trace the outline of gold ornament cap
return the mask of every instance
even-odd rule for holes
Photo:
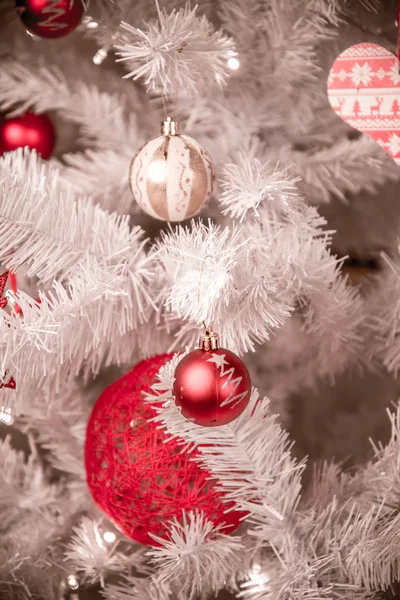
[[[161,134],[168,137],[168,136],[172,136],[179,135],[179,125],[178,121],[171,119],[171,117],[167,117],[167,119],[161,123]]]
[[[219,337],[217,333],[213,332],[210,327],[206,327],[204,333],[201,334],[199,341],[199,349],[206,351],[215,350],[219,350]]]

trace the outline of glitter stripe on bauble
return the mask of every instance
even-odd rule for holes
[[[210,198],[213,192],[214,172],[212,161],[209,153],[192,138],[178,133],[178,123],[168,118],[162,125],[162,135],[156,137],[147,142],[137,153],[131,163],[129,173],[129,180],[132,192],[137,202],[144,211],[154,218],[166,221],[182,221],[195,215]]]

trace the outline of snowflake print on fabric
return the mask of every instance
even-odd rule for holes
[[[358,86],[361,85],[368,85],[371,80],[372,72],[371,68],[367,62],[362,64],[356,63],[352,69],[351,77],[354,84]]]
[[[394,85],[399,85],[400,83],[400,76],[399,69],[397,64],[393,64],[390,69],[390,73],[389,75]]]
[[[397,134],[393,133],[390,137],[387,145],[389,149],[392,154],[400,154],[400,138]]]

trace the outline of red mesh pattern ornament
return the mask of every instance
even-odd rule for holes
[[[141,362],[126,375],[106,389],[97,400],[88,424],[85,451],[87,482],[94,500],[120,531],[141,544],[157,546],[150,533],[167,540],[171,521],[176,517],[179,521],[184,511],[201,511],[215,526],[222,525],[224,533],[230,533],[238,527],[243,513],[232,511],[225,515],[225,511],[234,507],[233,503],[222,502],[223,494],[215,491],[210,473],[200,468],[194,460],[197,450],[189,454],[180,447],[176,440],[167,440],[167,434],[150,421],[156,414],[153,407],[143,401],[143,392],[149,392],[159,370],[173,355],[161,355]]]

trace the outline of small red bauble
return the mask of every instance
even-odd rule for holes
[[[0,155],[16,150],[18,148],[27,146],[32,149],[35,149],[45,159],[49,157],[54,149],[55,141],[55,131],[52,123],[49,117],[45,114],[38,115],[30,112],[28,112],[20,116],[6,119],[0,123]]]
[[[216,491],[210,474],[194,461],[197,451],[188,454],[175,440],[171,440],[151,419],[156,415],[154,408],[143,400],[143,392],[149,392],[159,370],[173,355],[161,355],[141,362],[129,373],[106,389],[96,402],[88,424],[85,449],[85,458],[88,486],[96,503],[122,532],[139,543],[157,546],[150,533],[168,540],[169,527],[174,518],[181,519],[184,511],[201,511],[215,526],[222,525],[224,533],[230,533],[238,527],[243,514],[232,510],[235,505],[231,502],[222,503],[223,494]]]
[[[189,353],[180,362],[175,371],[173,389],[176,404],[181,410],[183,416],[197,424],[208,427],[225,425],[236,419],[247,406],[251,391],[251,381],[249,373],[245,365],[237,355],[226,349],[218,347],[218,340],[217,335],[209,331],[201,338],[200,348]]]
[[[49,39],[62,37],[68,34],[75,29],[80,22],[84,13],[84,5],[82,0],[17,0],[16,5],[21,21],[27,30],[38,36]]]

